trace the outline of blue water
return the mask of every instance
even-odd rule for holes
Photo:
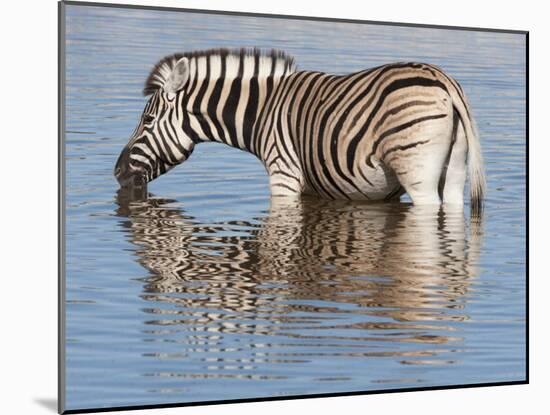
[[[199,401],[523,380],[525,376],[526,201],[525,72],[525,43],[522,35],[105,8],[67,5],[66,106],[66,409]],[[160,57],[174,52],[215,47],[244,47],[282,48],[296,58],[299,68],[345,73],[395,61],[426,61],[440,66],[459,81],[469,97],[480,132],[488,184],[484,223],[470,223],[467,213],[424,211],[409,204],[375,205],[308,200],[290,205],[270,203],[267,175],[255,157],[220,144],[200,144],[189,161],[149,185],[150,199],[130,204],[117,195],[118,186],[112,174],[116,158],[132,132],[146,100],[140,93],[149,70]]]

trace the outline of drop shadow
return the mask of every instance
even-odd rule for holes
[[[47,409],[55,413],[57,413],[58,407],[57,403],[57,399],[53,398],[35,398],[34,401],[38,404]]]

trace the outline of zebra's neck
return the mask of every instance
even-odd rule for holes
[[[189,87],[180,104],[185,108],[183,124],[187,134],[199,142],[210,141],[221,142],[256,154],[254,126],[262,110],[282,78],[295,71],[293,60],[285,55],[275,53],[265,54],[258,51],[242,50],[235,52],[210,53],[189,57]]]

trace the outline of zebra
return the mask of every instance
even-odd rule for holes
[[[142,92],[149,98],[137,127],[119,157],[115,167],[115,175],[121,186],[143,188],[149,182],[189,158],[196,144],[203,142],[220,142],[254,154],[267,169],[272,196],[297,197],[306,193],[328,199],[386,201],[397,200],[406,192],[415,205],[462,205],[468,163],[472,214],[481,212],[485,187],[481,148],[469,104],[459,83],[433,64],[410,62],[392,63],[346,75],[337,75],[316,71],[298,71],[294,59],[282,50],[238,49],[214,49],[174,54],[162,58],[150,72]]]

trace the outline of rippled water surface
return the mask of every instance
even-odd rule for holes
[[[526,286],[525,229],[525,43],[522,35],[105,8],[67,6],[66,107],[66,341],[67,409],[373,390],[521,380],[525,378],[525,290]],[[345,73],[395,61],[418,60],[437,64],[460,81],[470,99],[480,132],[488,182],[488,196],[484,223],[473,223],[460,211],[431,212],[406,203],[369,205],[308,199],[292,204],[270,201],[267,177],[261,164],[251,155],[219,144],[200,144],[189,161],[149,185],[149,200],[129,203],[111,174],[118,154],[131,135],[145,102],[140,90],[151,66],[166,53],[204,48],[241,46],[278,47],[295,56],[299,68]]]

